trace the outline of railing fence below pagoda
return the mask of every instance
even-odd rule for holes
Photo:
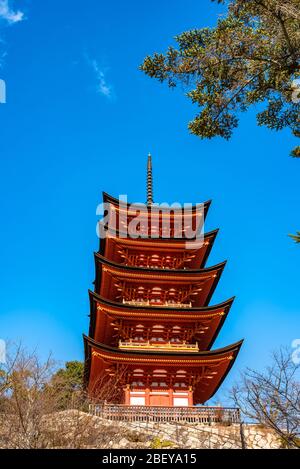
[[[114,421],[143,422],[180,422],[206,424],[208,425],[216,423],[229,425],[240,423],[240,413],[238,408],[197,406],[189,407],[175,407],[153,406],[120,405],[108,404],[90,404],[89,409],[90,414]]]

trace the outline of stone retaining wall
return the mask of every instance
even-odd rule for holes
[[[258,425],[242,425],[235,424],[228,426],[223,426],[216,424],[210,426],[204,425],[190,425],[186,424],[182,425],[175,424],[143,423],[119,423],[120,427],[129,431],[135,431],[142,435],[148,435],[152,438],[145,440],[142,446],[147,447],[166,447],[198,449],[198,448],[209,449],[242,449],[244,443],[245,449],[277,449],[281,447],[281,443],[277,436],[272,432]],[[138,447],[134,445],[123,436],[120,442],[113,441],[111,448],[123,448]],[[243,445],[241,430],[243,433]]]
[[[124,449],[146,448],[159,449],[177,448],[186,449],[277,449],[281,447],[281,442],[275,433],[259,425],[239,424],[223,425],[219,424],[171,423],[149,422],[123,422],[113,421],[74,410],[70,410],[52,414],[45,421],[47,432],[51,434],[56,442],[48,447],[101,448]]]

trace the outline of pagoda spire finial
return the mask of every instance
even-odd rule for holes
[[[152,158],[151,153],[148,154],[147,169],[147,205],[152,205],[153,203],[153,187],[152,168]]]

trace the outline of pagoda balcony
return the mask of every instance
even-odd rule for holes
[[[143,422],[156,422],[189,423],[210,425],[213,424],[222,424],[231,425],[240,423],[240,412],[238,408],[198,406],[177,407],[153,406],[141,406],[131,405],[109,404],[103,403],[101,404],[89,404],[89,411],[90,414],[114,421]]]
[[[131,340],[129,341],[123,341],[119,340],[119,348],[128,350],[132,349],[145,350],[166,351],[191,352],[199,352],[198,343],[194,344],[178,343],[166,342],[168,343],[154,343],[150,341],[140,342],[135,342]]]
[[[122,302],[123,304],[135,306],[143,306],[160,307],[165,306],[163,307],[176,308],[189,308],[193,307],[191,302],[187,303],[177,303],[165,301],[166,302],[156,301],[152,301],[146,300],[148,301],[142,300],[127,300],[123,299]]]
[[[131,261],[127,261],[129,262],[124,262],[124,265],[133,267],[146,268],[154,270],[156,269],[169,270],[176,270],[180,268],[184,270],[192,270],[185,266],[182,266],[183,260],[182,262],[172,266],[168,265],[160,264],[161,265],[149,264],[145,264],[137,262]]]

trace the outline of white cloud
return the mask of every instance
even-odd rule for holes
[[[90,63],[94,71],[95,71],[98,82],[97,87],[97,91],[104,96],[108,98],[113,98],[114,94],[113,93],[113,89],[112,85],[108,83],[106,78],[105,75],[105,71],[101,68],[96,60],[91,60]]]
[[[24,20],[24,14],[22,11],[18,10],[13,10],[9,1],[10,0],[0,0],[0,20],[2,20],[8,23],[9,24],[14,24],[23,20]]]

